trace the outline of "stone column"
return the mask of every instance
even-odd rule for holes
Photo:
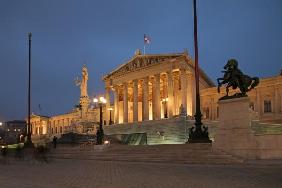
[[[179,109],[179,76],[174,75],[173,78],[174,78],[173,85],[174,98],[173,113],[174,115],[178,115]]]
[[[119,96],[118,87],[115,87],[114,90],[114,123],[117,124],[119,123]]]
[[[279,92],[279,88],[277,87],[275,87],[274,96],[274,110],[275,116],[278,116],[280,110],[279,106],[280,107],[279,95],[278,90]]]
[[[181,69],[180,71],[181,85],[181,103],[183,106],[186,111],[187,109],[187,78],[186,71],[185,69]]]
[[[194,115],[193,112],[193,96],[194,98],[193,93],[193,75],[192,73],[188,73],[187,78],[187,115],[193,116]]]
[[[149,120],[149,100],[148,102],[149,96],[148,98],[149,93],[148,78],[149,77],[145,77],[143,80],[142,89],[142,118],[143,122],[145,120]]]
[[[160,107],[161,109],[160,104],[160,74],[156,74],[153,82],[153,92],[152,90],[153,94],[153,119],[156,120],[160,119],[161,118]]]
[[[280,91],[280,112],[278,113],[281,113],[282,111],[282,88]]]
[[[105,90],[105,95],[106,103],[105,107],[106,107],[105,111],[105,115],[106,125],[107,125],[111,124],[109,123],[110,117],[110,110],[109,112],[110,104],[110,87],[106,87]]]
[[[254,109],[258,112],[259,118],[261,117],[262,113],[261,108],[262,110],[261,105],[260,98],[260,94],[258,89],[256,89],[256,109]]]
[[[123,91],[124,89],[123,96],[123,123],[127,123],[128,121],[128,83],[124,82],[126,83],[123,83],[123,88],[124,86]]]
[[[172,73],[173,72],[169,71],[167,73],[167,78],[168,86],[167,88],[168,92],[167,90],[168,94],[168,116],[169,118],[173,117],[174,100],[173,93],[173,80]]]
[[[215,116],[215,112],[214,108],[215,110],[214,99],[215,98],[211,97],[211,103],[210,116],[210,120],[215,120],[216,119]]]
[[[196,86],[195,79],[195,75],[193,75],[192,78],[192,116],[194,116],[196,112]]]
[[[133,81],[133,122],[137,122],[138,120],[138,80],[136,79],[134,80]]]

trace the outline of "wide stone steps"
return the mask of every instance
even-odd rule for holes
[[[116,145],[112,145],[108,147],[97,149],[101,146],[89,146],[84,148],[76,147],[68,147],[60,148],[60,146],[56,149],[51,151],[50,157],[56,159],[69,159],[90,160],[113,161],[151,162],[161,162],[178,163],[201,164],[228,164],[239,163],[243,162],[243,161],[230,155],[220,152],[214,152],[212,149],[211,144],[183,144],[181,145],[166,145],[144,146],[132,146]]]

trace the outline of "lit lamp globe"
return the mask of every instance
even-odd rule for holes
[[[99,100],[99,101],[104,104],[108,101],[103,97],[100,97]]]

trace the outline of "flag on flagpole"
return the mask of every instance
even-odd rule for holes
[[[151,40],[145,33],[144,36],[144,44],[150,44]]]

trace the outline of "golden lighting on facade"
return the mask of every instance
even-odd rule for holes
[[[163,97],[162,102],[167,102],[168,100],[168,98],[164,98]]]

